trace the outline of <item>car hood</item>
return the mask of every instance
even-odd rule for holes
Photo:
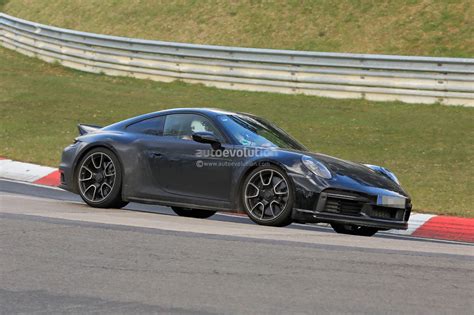
[[[362,164],[344,160],[322,154],[314,153],[304,153],[325,164],[334,176],[333,181],[340,184],[344,187],[351,187],[357,190],[365,190],[369,187],[388,190],[395,192],[407,197],[409,196],[398,184],[385,176],[373,170]]]

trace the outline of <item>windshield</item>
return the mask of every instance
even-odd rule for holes
[[[238,114],[240,115],[222,115],[218,116],[219,120],[230,134],[242,145],[260,147],[269,147],[300,150],[306,151],[306,148],[295,140],[280,128],[258,117]]]

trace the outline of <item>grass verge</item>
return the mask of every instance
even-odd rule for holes
[[[402,183],[412,195],[416,211],[432,212],[470,217],[474,216],[473,180],[474,168],[474,108],[452,107],[437,105],[409,105],[396,102],[380,103],[361,100],[338,100],[299,95],[290,95],[222,90],[178,82],[164,83],[84,73],[49,64],[0,48],[0,155],[19,160],[53,166],[58,165],[62,148],[72,142],[77,133],[76,124],[80,122],[104,125],[143,113],[174,107],[212,107],[249,112],[266,117],[281,126],[314,151],[321,152],[346,159],[382,165],[396,172]]]
[[[232,1],[224,0],[169,0],[165,1],[147,0],[116,0],[112,1],[96,0],[79,1],[61,0],[47,1],[9,0],[2,9],[7,13],[37,22],[91,32],[171,41],[251,47],[276,48],[319,51],[465,57],[472,57],[474,53],[474,25],[472,21],[474,6],[472,0],[335,0],[279,0],[275,1],[247,0]]]

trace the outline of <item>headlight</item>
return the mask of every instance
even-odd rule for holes
[[[325,165],[309,156],[304,155],[303,157],[302,155],[302,161],[305,166],[312,172],[316,175],[323,178],[330,179],[332,176],[330,172],[326,166]]]
[[[387,169],[383,167],[375,165],[365,164],[364,165],[373,170],[387,177],[399,185],[400,185],[400,183],[398,179],[394,173]]]

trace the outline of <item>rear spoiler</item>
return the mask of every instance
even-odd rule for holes
[[[78,124],[78,130],[80,135],[83,135],[97,131],[102,128],[101,126],[86,124]]]

